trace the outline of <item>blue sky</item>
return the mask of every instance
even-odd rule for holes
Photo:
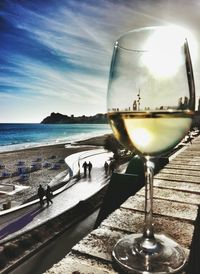
[[[155,0],[98,0],[48,0],[44,1],[38,0],[1,0],[0,5],[0,103],[1,109],[0,122],[39,122],[52,112],[58,112],[69,115],[91,115],[101,112],[106,112],[106,96],[110,61],[114,42],[121,34],[134,28],[155,25],[164,25],[175,24],[190,29],[199,40],[199,20],[200,1],[188,0],[165,0],[161,1]],[[199,67],[198,62],[194,66],[197,94],[199,95]]]

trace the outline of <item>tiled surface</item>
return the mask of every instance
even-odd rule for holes
[[[155,216],[156,214],[164,216],[172,217],[177,219],[190,220],[194,221],[196,218],[198,207],[194,205],[172,201],[163,200],[163,199],[154,198],[153,205],[153,209]],[[139,211],[144,211],[144,197],[142,196],[137,195],[133,197],[131,197],[120,207],[124,208],[128,208]]]
[[[160,173],[155,176],[156,180],[157,179],[167,180],[180,182],[195,183],[200,184],[200,177],[190,175],[190,170],[188,173],[189,175],[181,174],[166,174],[163,172]]]
[[[179,190],[170,189],[154,187],[153,195],[155,199],[158,198],[165,200],[171,201],[175,201],[185,203],[191,204],[198,205],[200,201],[200,194],[184,192]],[[137,193],[139,195],[145,195],[145,192],[143,188],[142,190]]]
[[[160,216],[156,216],[154,219],[154,227],[156,233],[164,233],[169,235],[178,241],[184,247],[189,249],[191,241],[194,228],[193,224],[186,222],[182,220],[178,220],[170,217]],[[127,233],[142,233],[143,226],[144,220],[144,213],[134,212],[128,209],[120,208],[113,213],[110,217],[103,221],[102,226],[105,226],[115,230],[123,231]],[[184,230],[183,228],[184,225]]]
[[[165,189],[171,189],[178,190],[190,193],[196,193],[200,194],[200,184],[196,183],[180,182],[182,181],[177,182],[169,180],[171,179],[165,180],[159,179],[155,179],[154,181],[154,185],[155,187],[159,187]]]
[[[96,262],[96,260],[95,259],[87,258],[77,255],[69,254],[65,259],[65,263],[63,264],[62,262],[57,264],[58,268],[59,268],[56,273],[57,274],[62,274],[66,273],[66,274],[70,273],[77,274],[83,274],[81,273],[88,274],[114,274],[118,273],[113,270],[111,265],[107,264],[108,263],[104,264],[101,262]],[[46,272],[49,274],[55,274],[55,272],[53,268]]]

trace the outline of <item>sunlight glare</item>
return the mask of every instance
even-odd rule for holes
[[[143,56],[142,62],[143,62],[153,76],[156,76],[162,78],[166,78],[175,75],[181,65],[184,61],[184,57],[183,59],[180,45],[183,45],[183,42],[187,39],[190,49],[191,54],[192,52],[194,59],[196,56],[197,46],[194,38],[190,32],[184,29],[179,27],[172,26],[170,27],[166,27],[158,28],[150,37],[147,41],[146,45],[147,51]]]
[[[150,133],[147,129],[143,128],[138,128],[134,129],[131,133],[130,131],[131,138],[136,145],[144,148],[151,142],[152,138],[151,134]]]

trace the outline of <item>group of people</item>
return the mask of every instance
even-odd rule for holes
[[[92,168],[92,164],[89,160],[89,163],[88,163],[85,161],[82,166],[84,170],[84,176],[88,175],[87,174],[87,170],[88,172],[88,174],[90,177]]]
[[[46,189],[45,190],[41,184],[40,184],[38,189],[38,193],[37,193],[39,198],[41,207],[43,207],[45,202],[45,198],[46,196],[46,201],[48,207],[51,202],[51,204],[53,203],[52,199],[53,195],[53,193],[49,185],[48,185]],[[115,163],[116,162],[112,161],[109,163],[106,161],[105,160],[104,167],[105,173],[108,174],[113,173],[113,172],[115,168]],[[85,161],[82,166],[84,170],[84,176],[86,177],[88,172],[89,177],[91,174],[92,168],[93,166],[91,162],[89,161],[88,163]]]
[[[106,162],[105,160],[104,167],[104,168],[106,175],[109,174],[113,173],[115,169],[116,165],[115,167],[115,163],[116,162],[112,161],[108,164],[107,160]]]
[[[51,202],[51,204],[53,203],[52,199],[53,195],[53,193],[49,185],[47,186],[46,190],[43,188],[41,184],[40,183],[38,190],[38,195],[40,202],[40,206],[43,207],[44,205],[44,200],[46,196],[46,201],[48,207]]]

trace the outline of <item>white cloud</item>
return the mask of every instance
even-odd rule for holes
[[[19,89],[19,94],[6,94],[6,92],[1,91],[2,96],[0,100],[21,98],[23,100],[30,98],[37,105],[40,110],[44,109],[43,113],[49,111],[61,111],[66,109],[65,113],[78,109],[77,113],[84,113],[90,111],[94,113],[95,109],[99,111],[105,111],[106,105],[106,96],[109,68],[112,52],[113,43],[124,32],[132,29],[145,26],[165,24],[178,24],[187,26],[196,32],[199,28],[198,24],[199,16],[198,9],[199,5],[198,1],[154,1],[115,1],[104,0],[92,5],[83,1],[67,0],[61,4],[57,0],[57,7],[49,13],[40,13],[18,5],[19,10],[23,8],[24,16],[15,21],[16,26],[26,31],[32,39],[35,39],[36,43],[33,47],[37,46],[37,42],[43,45],[62,61],[62,67],[48,63],[43,60],[36,60],[31,57],[31,47],[30,50],[30,57],[18,56],[9,55],[9,59],[13,64],[13,72],[17,72],[21,76],[8,76],[3,78],[1,82],[8,85],[12,82],[12,85]],[[200,86],[198,79],[199,73],[198,66],[195,66],[196,86]],[[68,8],[73,5],[73,9]],[[73,68],[69,69],[69,64]],[[45,105],[45,101],[50,103]]]

